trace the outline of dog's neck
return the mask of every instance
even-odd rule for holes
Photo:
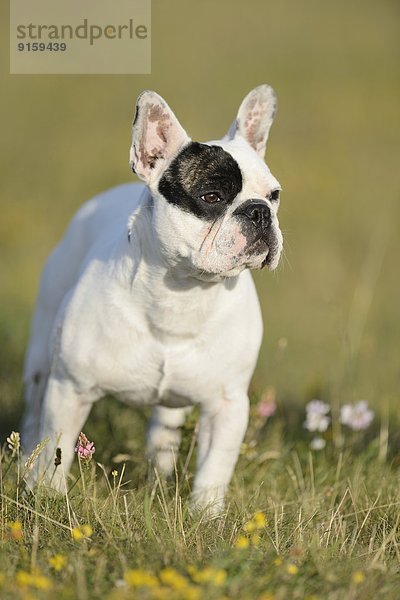
[[[177,338],[197,337],[202,326],[220,307],[220,297],[236,286],[237,277],[215,281],[206,281],[185,267],[185,262],[178,259],[171,264],[163,256],[154,230],[151,223],[151,206],[147,204],[140,207],[130,219],[129,228],[130,234],[125,246],[131,256],[140,256],[132,290],[137,296],[146,299],[146,304],[142,308],[145,318],[153,332],[160,337]]]

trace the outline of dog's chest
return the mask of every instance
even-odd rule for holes
[[[202,402],[210,395],[210,381],[220,381],[218,361],[211,357],[215,346],[215,334],[209,322],[209,312],[217,290],[187,291],[167,292],[162,290],[155,294],[148,289],[141,289],[138,284],[138,295],[145,299],[143,312],[140,319],[142,330],[139,338],[134,334],[139,323],[133,321],[128,328],[134,336],[121,351],[118,388],[114,393],[128,403],[157,404],[173,407],[179,407]]]
[[[132,306],[126,293],[112,291],[112,302],[108,301],[108,296],[100,294],[97,302],[91,304],[91,311],[84,311],[78,295],[71,302],[63,336],[62,359],[83,389],[95,391],[97,395],[111,394],[132,405],[149,405],[162,404],[166,406],[177,407],[204,402],[213,395],[215,386],[221,385],[226,377],[226,365],[221,364],[221,357],[227,352],[221,336],[215,336],[215,316],[209,317],[204,303],[205,293],[194,299],[187,297],[177,299],[170,294],[158,295],[157,302],[151,296],[142,294],[140,289],[135,289],[136,303]]]
[[[102,385],[105,391],[113,394],[126,403],[136,405],[150,405],[159,404],[171,407],[180,407],[202,402],[210,394],[210,385],[209,378],[218,379],[218,374],[207,352],[192,340],[164,343],[157,340],[146,339],[146,343],[135,349],[123,353],[123,360],[118,360],[118,369],[114,367],[107,372],[103,370]]]

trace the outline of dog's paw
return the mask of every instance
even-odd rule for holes
[[[224,500],[225,488],[220,486],[219,487],[209,488],[198,488],[193,491],[190,506],[190,512],[193,516],[196,515],[204,516],[206,519],[210,519],[222,516],[225,509],[225,502]]]

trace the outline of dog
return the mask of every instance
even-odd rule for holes
[[[284,242],[277,218],[281,187],[264,162],[265,146],[276,109],[276,95],[270,86],[262,85],[252,90],[242,101],[236,119],[223,139],[202,143],[191,140],[164,99],[153,91],[144,91],[137,100],[130,152],[130,168],[144,183],[123,184],[93,198],[81,207],[44,267],[24,369],[26,407],[22,430],[22,441],[27,455],[43,438],[50,438],[35,478],[42,476],[53,459],[56,446],[61,447],[64,472],[68,472],[73,459],[75,443],[95,401],[109,393],[132,406],[147,405],[154,407],[147,432],[147,454],[163,477],[172,474],[180,440],[180,429],[192,407],[200,406],[196,471],[192,494],[192,506],[218,513],[223,510],[225,493],[235,466],[248,421],[249,407],[248,388],[257,360],[263,332],[261,312],[250,269],[276,269]],[[65,482],[59,468],[51,478],[51,486],[64,491]]]

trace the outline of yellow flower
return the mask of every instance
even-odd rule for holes
[[[43,590],[47,590],[52,588],[52,584],[51,580],[46,577],[42,575],[35,575],[33,581],[33,586],[39,589]]]
[[[218,569],[214,571],[213,576],[213,583],[216,587],[220,587],[224,584],[227,577],[227,572],[223,569]]]
[[[357,584],[361,584],[365,579],[365,575],[362,571],[358,570],[353,573],[352,579],[353,583]]]
[[[124,575],[124,579],[126,583],[130,586],[135,587],[156,587],[159,583],[157,578],[154,575],[147,571],[138,569],[134,569],[127,571]]]
[[[80,528],[76,527],[75,526],[72,530],[72,536],[75,542],[83,538],[84,537],[82,532]]]
[[[219,587],[223,585],[226,579],[227,575],[226,571],[223,569],[215,569],[211,567],[207,567],[203,569],[199,570],[192,566],[189,566],[187,570],[190,574],[194,582],[201,584],[211,584],[217,587]]]
[[[22,524],[20,521],[16,521],[12,522],[8,523],[11,538],[15,540],[20,541],[23,539],[23,535]]]
[[[52,557],[48,561],[51,567],[57,572],[63,570],[67,564],[68,560],[69,559],[65,556],[60,554],[57,554]]]
[[[31,579],[31,575],[28,573],[24,571],[21,570],[17,572],[16,577],[16,582],[18,586],[24,587],[30,585]]]
[[[249,544],[249,540],[244,536],[239,536],[235,541],[234,543],[235,547],[240,549],[244,549],[248,548]]]
[[[273,562],[275,566],[279,566],[281,565],[283,561],[282,562],[282,558],[278,557],[273,561]]]
[[[295,564],[291,563],[289,565],[288,563],[286,570],[289,575],[296,575],[298,572],[298,568]]]
[[[21,570],[17,572],[16,577],[16,581],[17,585],[23,588],[27,587],[31,587],[35,588],[39,590],[49,590],[52,586],[52,582],[46,577],[37,572],[38,573],[30,573]]]
[[[159,577],[162,583],[177,590],[180,590],[186,588],[188,584],[186,578],[173,568],[165,568],[160,571]]]
[[[256,531],[264,528],[267,523],[266,518],[264,513],[259,511],[254,514],[253,518],[245,523],[243,527],[244,532],[248,533],[252,533]],[[259,536],[254,538],[253,545],[257,545],[259,542]]]
[[[247,522],[246,522],[244,526],[243,525],[243,530],[248,533],[255,531],[256,527],[256,525],[254,521],[252,520]]]
[[[262,512],[256,512],[253,518],[253,522],[255,526],[257,529],[261,529],[265,527],[267,523],[266,517],[264,513]]]
[[[88,538],[92,536],[93,531],[91,526],[86,524],[83,525],[78,527],[74,527],[72,530],[72,536],[74,540],[74,541],[78,541],[84,538]]]
[[[90,525],[86,524],[85,524],[83,525],[82,525],[81,529],[85,537],[91,537],[93,533],[92,527]]]

